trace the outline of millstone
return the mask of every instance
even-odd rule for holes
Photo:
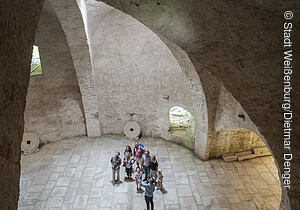
[[[135,138],[139,136],[141,134],[141,130],[140,126],[137,122],[133,121],[130,121],[126,123],[124,127],[124,133],[127,137],[131,138]]]
[[[39,145],[39,138],[35,133],[27,132],[25,134],[24,132],[23,139],[21,145],[21,150],[25,153],[32,153],[36,151]]]

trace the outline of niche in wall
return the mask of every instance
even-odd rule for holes
[[[254,148],[258,147],[262,147],[266,146],[262,140],[261,141],[260,137],[253,132],[249,130],[243,128],[231,127],[226,127],[214,132],[209,133],[210,143],[210,151],[209,156],[212,157],[219,157],[223,155],[224,154],[241,152],[251,150]]]
[[[194,118],[191,113],[183,108],[178,106],[173,106],[169,111],[169,133],[182,139],[182,143],[186,146],[190,148],[193,147],[194,143],[195,139],[194,141],[195,123]]]

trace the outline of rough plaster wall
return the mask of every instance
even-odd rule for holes
[[[252,131],[257,134],[260,138],[264,140],[264,138],[260,133],[258,129],[254,123],[252,121],[248,115],[243,109],[239,103],[223,85],[221,85],[219,98],[218,102],[218,106],[216,112],[215,126],[214,126],[216,131],[217,131],[225,127],[235,127],[244,128]],[[238,115],[244,115],[244,118],[239,117]]]
[[[20,158],[21,152],[20,145],[22,140],[24,124],[24,118],[23,114],[25,107],[25,100],[29,79],[30,66],[32,49],[32,45],[34,42],[34,37],[38,22],[43,1],[30,1],[4,0],[0,2],[0,41],[1,39],[0,50],[1,54],[0,59],[0,144],[0,199],[1,209],[17,209],[18,205],[19,191],[20,167]]]
[[[210,142],[209,153],[209,157],[219,157],[223,154],[225,154],[250,150],[256,147],[260,147],[265,146],[264,142],[253,132],[249,130],[241,128],[233,128],[227,127],[215,132],[213,132],[209,134]]]
[[[203,89],[207,103],[208,123],[208,132],[212,132],[216,130],[215,125],[216,115],[218,107],[219,97],[222,85],[221,82],[211,75],[211,73],[201,65],[202,64],[196,61],[193,61],[193,64],[197,70],[200,79],[202,84]]]
[[[208,159],[209,156],[207,146],[209,144],[208,140],[207,135],[209,129],[210,113],[211,109],[210,109],[213,105],[212,103],[208,104],[206,102],[206,96],[203,91],[202,84],[193,64],[189,58],[185,51],[184,51],[177,45],[161,36],[160,37],[162,40],[169,48],[177,60],[177,61],[186,77],[189,82],[189,85],[192,91],[194,97],[190,99],[194,105],[195,109],[200,113],[201,117],[196,122],[195,120],[196,125],[195,130],[195,145],[194,147],[195,153],[203,159]]]
[[[209,149],[209,157],[218,157],[223,154],[242,151],[249,150],[255,147],[265,146],[263,142],[264,138],[260,133],[258,129],[236,99],[230,93],[221,83],[220,88],[220,93],[218,99],[215,121],[214,130],[208,133]],[[244,118],[238,117],[243,114]]]
[[[66,39],[54,12],[49,8],[44,7],[42,11],[41,17],[36,35],[35,43],[39,48],[43,73],[42,75],[30,77],[25,113],[25,131],[37,133],[42,142],[53,141],[65,138],[69,138],[75,136],[86,135],[85,125],[83,113],[83,109],[79,87],[68,45]]]
[[[282,162],[281,135],[281,111],[280,107],[281,81],[280,67],[282,53],[281,49],[282,31],[282,16],[283,6],[282,1],[244,2],[234,1],[230,3],[219,1],[215,2],[186,0],[178,4],[179,12],[175,11],[163,22],[161,22],[161,26],[168,26],[170,22],[181,32],[182,28],[176,26],[176,22],[172,15],[181,15],[179,10],[184,9],[186,5],[191,5],[187,10],[187,14],[193,15],[193,20],[198,28],[190,27],[195,31],[187,33],[203,36],[203,42],[194,43],[193,41],[189,42],[191,50],[207,49],[202,53],[203,59],[195,57],[192,61],[198,60],[207,63],[206,68],[222,81],[226,87],[240,103],[264,136],[276,157],[278,163]],[[0,31],[1,40],[8,45],[1,45],[1,51],[6,53],[1,58],[0,85],[1,97],[0,101],[1,155],[1,194],[5,195],[0,197],[3,208],[16,208],[16,204],[19,176],[19,158],[20,150],[14,148],[19,148],[23,129],[22,114],[25,107],[25,92],[28,84],[32,45],[39,16],[36,2],[28,1],[1,1],[1,23],[4,29]],[[292,176],[293,185],[288,195],[291,201],[292,209],[297,209],[299,205],[299,192],[297,174],[299,170],[299,157],[294,157],[293,161]],[[142,7],[133,8],[141,16],[137,18],[144,22],[143,17],[148,18],[148,25],[152,28],[156,28],[150,24],[155,17],[160,22],[161,8],[167,11],[166,7],[160,7],[156,14],[150,10],[144,12]],[[134,15],[134,12],[126,11],[125,7],[132,8],[130,1],[122,0],[122,4],[114,5],[127,12]],[[294,86],[293,99],[299,98],[299,83],[295,84],[297,72],[295,72],[293,82]],[[184,43],[186,38],[179,37],[175,42],[191,55]],[[178,34],[165,27],[164,36],[171,39]],[[284,8],[299,8],[291,1],[285,4]],[[289,202],[283,193],[283,208],[289,208]],[[299,144],[294,140],[292,152],[299,150]],[[291,139],[299,139],[299,131],[297,134],[296,127]],[[15,158],[17,159],[14,169],[14,162],[6,162]],[[299,125],[299,117],[292,122]],[[294,115],[299,115],[299,110],[294,109]],[[295,32],[294,37],[299,37],[299,30]],[[226,67],[223,71],[219,71],[221,66]],[[172,4],[177,4],[178,1],[171,0]],[[297,108],[295,99],[292,106]],[[156,27],[157,31],[163,32],[160,28]],[[228,38],[236,38],[232,42]],[[299,67],[299,58],[296,62]],[[215,61],[222,58],[219,63]],[[241,60],[242,65],[236,61]],[[214,33],[218,36],[210,36]],[[217,68],[207,68],[212,66]],[[15,36],[11,37],[12,32]],[[238,71],[239,67],[243,70]],[[194,10],[203,10],[198,12]]]
[[[168,112],[171,107],[178,105],[190,111],[198,122],[199,128],[205,127],[202,117],[206,112],[202,112],[201,107],[196,108],[194,105],[197,96],[193,95],[191,87],[187,79],[172,53],[156,35],[146,27],[134,19],[127,15],[106,5],[97,3],[97,5],[87,4],[88,18],[88,32],[96,84],[96,88],[101,120],[101,129],[104,134],[122,134],[124,125],[127,121],[131,120],[130,113],[136,113],[131,119],[140,123],[144,135],[149,135],[161,137],[171,141],[177,139],[168,133]],[[198,133],[194,137],[199,139],[200,128]],[[166,95],[170,99],[163,99]],[[203,141],[206,135],[202,136]]]
[[[282,84],[283,80],[282,65],[282,24],[284,20],[282,15],[285,10],[292,8],[296,18],[300,11],[299,1],[278,1],[274,0],[241,2],[236,0],[230,2],[221,0],[214,1],[204,0],[161,0],[159,5],[149,0],[102,0],[110,5],[131,15],[158,33],[177,44],[186,51],[200,75],[203,70],[200,66],[223,83],[226,88],[241,105],[258,128],[274,154],[275,161],[282,172],[283,168],[283,155],[282,137],[283,131],[281,102],[282,104]],[[288,191],[284,190],[282,194],[282,209],[300,209],[300,180],[298,175],[300,170],[300,156],[294,156],[292,162],[291,176],[292,188]],[[297,109],[296,102],[300,92],[300,83],[295,82],[300,75],[300,71],[295,71],[292,80],[293,86],[292,107],[294,107],[294,116],[299,115],[300,109]],[[300,118],[294,118],[292,135],[293,143],[291,151],[295,155],[300,148],[300,144],[295,140],[300,138],[296,125],[300,123]],[[293,36],[295,47],[296,45],[296,37],[299,37],[300,30],[295,30]],[[294,59],[294,66],[299,66],[300,59]],[[294,24],[299,25],[299,19],[293,18]]]
[[[94,75],[92,67],[86,33],[82,17],[79,8],[74,0],[60,0],[52,1],[48,0],[44,2],[46,7],[53,7],[58,19],[65,34],[68,44],[73,61],[73,64],[75,68],[81,93],[84,110],[84,114],[86,123],[87,135],[91,137],[101,136],[100,124],[99,117],[97,101],[97,97],[95,92]]]

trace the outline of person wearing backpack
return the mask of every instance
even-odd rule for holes
[[[145,150],[143,146],[136,141],[135,144],[135,146],[133,150],[135,159],[137,164],[137,167],[140,167],[140,165],[142,162],[142,156]]]

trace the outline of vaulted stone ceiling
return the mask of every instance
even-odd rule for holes
[[[276,159],[282,171],[282,111],[281,107],[282,97],[282,27],[283,19],[282,14],[285,8],[293,9],[295,16],[299,16],[299,4],[295,1],[286,2],[270,0],[266,1],[246,2],[233,1],[229,2],[201,0],[165,0],[161,1],[139,0],[105,0],[106,3],[131,15],[146,25],[158,34],[173,42],[186,51],[199,74],[207,98],[214,99],[214,94],[219,94],[215,84],[210,82],[214,78],[222,83],[240,103],[264,136]],[[0,22],[4,28],[0,34],[0,39],[6,44],[1,45],[2,52],[6,52],[5,56],[1,57],[0,86],[1,93],[0,108],[1,167],[5,173],[1,173],[0,177],[2,190],[1,194],[9,196],[0,198],[3,208],[16,208],[18,199],[20,147],[23,128],[23,113],[25,106],[25,99],[28,83],[31,51],[43,0],[37,2],[9,0],[11,1],[1,1],[1,11]],[[300,205],[299,175],[299,158],[295,154],[292,164],[292,187],[287,194],[283,191],[283,208],[290,209],[289,200],[293,209],[298,209]],[[295,101],[299,96],[299,83],[295,83],[299,75],[299,71],[295,71],[292,81],[293,87],[292,104],[294,117],[299,114]],[[300,149],[300,144],[295,141],[300,138],[294,126],[292,149],[294,154]],[[296,37],[299,37],[299,30],[295,30],[293,38],[296,47]],[[293,118],[293,125],[299,124],[299,118]],[[299,66],[299,59],[294,59],[294,66]],[[299,21],[293,20],[294,24],[298,25]]]
[[[215,78],[224,84],[224,85],[239,102],[265,138],[275,157],[279,168],[283,171],[283,146],[282,139],[283,127],[282,123],[283,119],[281,106],[283,94],[282,88],[283,84],[282,56],[283,12],[288,8],[293,8],[294,13],[299,13],[299,5],[294,1],[287,2],[274,0],[249,2],[234,1],[184,0],[160,0],[156,1],[146,0],[102,0],[108,4],[121,10],[139,20],[161,36],[178,45],[186,51],[199,74],[208,104],[214,97],[218,90],[212,78]],[[292,209],[300,205],[299,196],[300,198],[299,180],[296,172],[300,170],[300,158],[294,155],[292,173],[292,187],[288,192]],[[295,103],[299,95],[299,83],[296,83],[296,78],[299,78],[299,71],[294,73],[292,81],[293,87],[292,104],[295,117],[299,112]],[[300,144],[295,142],[299,137],[295,125],[292,135],[293,140],[291,150],[295,154],[300,148]],[[283,203],[287,209],[290,203],[284,191],[283,194]],[[293,118],[293,125],[299,123],[299,119]],[[299,67],[299,59],[294,61],[294,65]],[[293,36],[295,42],[297,36],[299,29]],[[299,20],[292,20],[299,25]]]

